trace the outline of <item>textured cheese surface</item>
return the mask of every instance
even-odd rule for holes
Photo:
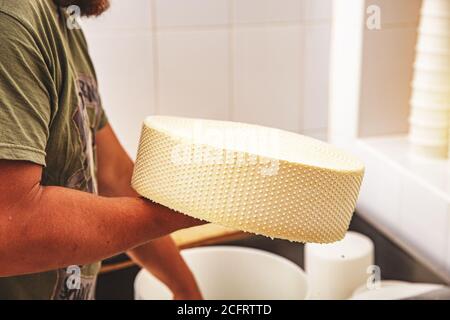
[[[340,150],[320,141],[286,131],[241,123],[158,116],[146,118],[143,128],[132,183],[137,192],[147,198],[182,213],[220,225],[270,237],[302,242],[328,243],[342,239],[347,231],[355,206],[364,172],[364,166],[360,161]]]

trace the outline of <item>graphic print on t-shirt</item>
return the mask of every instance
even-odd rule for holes
[[[83,152],[80,156],[81,168],[74,173],[68,180],[66,186],[68,188],[85,191],[94,194],[98,194],[98,189],[95,164],[95,129],[101,117],[101,104],[96,81],[91,77],[82,75],[77,78],[78,105],[72,117],[75,126],[78,133]],[[58,279],[53,298],[56,300],[89,300],[94,298],[96,279],[95,272],[90,272],[87,267],[79,266],[80,274],[80,278],[76,286],[73,285],[73,277],[78,276],[69,270],[78,266],[73,266],[68,268],[58,270],[57,275]]]
[[[82,75],[78,78],[77,83],[78,99],[79,101],[78,106],[72,118],[78,131],[82,146],[83,154],[81,157],[82,167],[69,178],[66,187],[97,194],[97,185],[95,169],[95,127],[98,122],[101,115],[101,104],[96,81],[91,77]],[[89,113],[94,114],[90,120]]]

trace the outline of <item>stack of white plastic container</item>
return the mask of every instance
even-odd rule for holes
[[[435,158],[447,158],[450,154],[450,0],[423,0],[416,55],[415,70],[411,102],[410,137],[413,154]]]

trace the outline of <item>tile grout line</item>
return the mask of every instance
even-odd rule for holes
[[[306,64],[305,62],[306,54],[306,29],[304,25],[303,26],[304,20],[304,15],[307,10],[305,1],[301,3],[300,10],[301,10],[300,15],[301,19],[300,28],[300,56],[298,57],[300,60],[299,66],[300,66],[299,84],[298,105],[299,110],[298,119],[298,132],[302,134],[305,130],[304,129],[305,107],[304,103],[306,76],[305,68]]]
[[[235,112],[235,105],[236,101],[235,92],[235,26],[234,21],[235,17],[234,13],[235,9],[235,0],[230,0],[228,7],[229,13],[228,11],[229,17],[229,35],[228,39],[229,43],[229,54],[228,61],[229,59],[228,74],[228,78],[229,88],[228,92],[229,98],[228,109],[229,107],[228,114],[228,120],[230,121],[234,120]]]
[[[155,114],[159,115],[160,109],[160,94],[159,90],[160,86],[159,84],[160,80],[159,63],[159,41],[157,24],[156,0],[151,0],[151,20],[152,18],[151,25],[151,30],[153,35],[152,40],[153,38],[153,50],[152,48],[153,56],[153,74],[154,104],[154,110]]]
[[[330,23],[330,19],[322,19],[324,20],[310,21],[288,21],[284,22],[278,21],[256,22],[238,23],[232,20],[229,24],[206,25],[192,25],[170,26],[160,26],[157,31],[158,33],[167,32],[199,32],[206,31],[225,30],[229,29],[231,25],[236,29],[242,29],[264,27],[272,27],[276,28],[289,27],[317,26],[326,25]],[[234,19],[234,14],[230,17]]]

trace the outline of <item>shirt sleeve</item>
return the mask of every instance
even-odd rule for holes
[[[28,161],[45,166],[46,150],[47,141],[49,136],[49,128],[51,116],[51,87],[54,83],[44,58],[34,38],[27,28],[14,18],[0,12],[0,159],[7,160],[19,160]]]
[[[97,131],[99,131],[103,128],[108,124],[108,118],[105,111],[103,107],[102,106],[100,110],[100,114],[99,121],[97,127]]]
[[[99,107],[99,113],[98,120],[95,127],[96,131],[99,131],[106,126],[109,122],[107,115],[103,106],[99,85],[99,82],[97,72],[91,57],[89,48],[89,44],[86,38],[85,34],[83,30],[80,30],[81,39],[84,47],[86,51],[85,53],[87,58],[87,61],[90,67],[91,71],[94,76],[96,84],[100,102]]]

